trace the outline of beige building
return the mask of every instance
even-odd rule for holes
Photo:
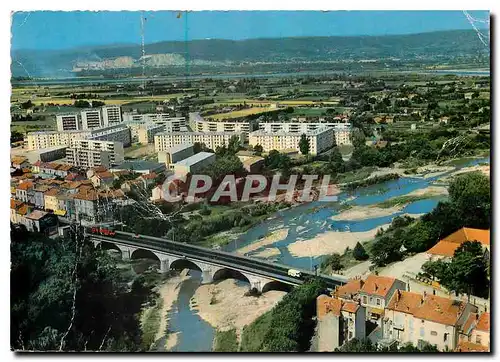
[[[66,153],[67,161],[70,165],[90,168],[91,167],[100,166],[109,167],[124,161],[124,154],[123,143],[119,142],[87,140],[75,140],[71,142],[71,147],[67,148]]]
[[[158,152],[158,163],[165,163],[166,167],[170,169],[174,169],[174,163],[182,160],[194,155],[194,145],[190,144],[180,144],[182,145],[175,146],[164,151]]]
[[[101,107],[103,126],[110,126],[120,124],[122,121],[121,110],[120,106],[116,105],[107,105]]]
[[[205,152],[199,152],[199,153],[178,162],[174,164],[174,171],[176,175],[185,175],[189,173],[193,174],[202,169],[215,162],[217,156],[213,153]]]
[[[367,318],[380,324],[380,320],[384,315],[384,309],[388,304],[392,296],[397,289],[402,290],[406,290],[407,288],[406,283],[395,278],[375,275],[372,274],[367,277],[358,293],[361,304],[366,308]]]
[[[240,132],[248,133],[253,131],[253,126],[254,122],[248,121],[216,121],[206,120],[197,113],[189,113],[189,124],[193,131],[200,132],[235,132],[242,133]]]
[[[93,108],[91,109],[86,109],[81,111],[82,130],[83,129],[87,130],[90,129],[99,128],[103,126],[101,111],[99,108]]]
[[[320,295],[317,299],[318,339],[318,348],[320,352],[327,351],[333,351],[348,341],[355,338],[360,339],[364,339],[366,335],[365,314],[365,308],[356,302],[343,300],[325,295]]]
[[[401,344],[410,343],[418,347],[425,343],[435,345],[440,351],[455,350],[459,341],[459,334],[471,314],[477,311],[477,307],[465,302],[434,295],[425,295],[397,290],[388,304],[384,318],[383,329],[384,338],[396,340]]]
[[[138,140],[141,144],[145,144],[154,143],[154,136],[157,134],[165,131],[165,126],[163,125],[153,123],[149,123],[141,127],[137,130]]]
[[[321,128],[330,128],[333,130],[332,137],[334,137],[336,145],[348,145],[352,144],[351,139],[351,124],[346,122],[267,122],[259,124],[259,130],[268,133],[292,133],[305,134],[313,132]]]
[[[242,135],[237,133],[219,132],[206,133],[200,132],[164,132],[155,135],[154,139],[155,145],[155,151],[159,152],[167,150],[175,146],[185,144],[204,143],[209,148],[213,150],[220,146],[228,145],[230,139],[235,136],[239,138],[242,143]]]
[[[250,146],[261,145],[264,151],[268,152],[272,150],[283,151],[291,151],[289,150],[299,151],[299,144],[302,134],[306,135],[309,141],[310,148],[309,153],[315,155],[333,147],[333,130],[330,128],[322,127],[317,129],[309,131],[305,133],[295,132],[289,132],[273,131],[269,132],[260,130],[260,131],[251,132],[249,135],[249,142]]]
[[[67,114],[60,114],[56,115],[56,119],[57,129],[59,131],[74,131],[81,130],[82,128],[81,121],[80,117],[78,113],[71,113]]]

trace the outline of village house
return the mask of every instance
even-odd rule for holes
[[[345,284],[337,287],[333,295],[338,298],[344,300],[352,300],[356,301],[359,300],[359,292],[363,286],[364,282],[360,277],[355,279],[351,279]]]
[[[153,184],[154,184],[155,180],[158,175],[154,172],[146,174],[143,174],[137,178],[142,181],[143,187],[144,188],[146,189],[149,186]]]
[[[59,201],[58,203],[57,195],[59,194],[60,190],[57,188],[52,188],[50,189],[44,193],[44,207],[45,211],[54,211],[58,209]]]
[[[323,329],[328,330],[328,333],[318,333],[319,338],[318,345],[320,351],[332,351],[346,342],[354,338],[361,339],[365,339],[365,314],[366,316],[365,308],[357,302],[343,300],[325,295],[320,295],[317,299],[317,309],[318,329]],[[328,338],[321,337],[328,336]]]
[[[426,252],[430,260],[443,259],[451,259],[453,256],[455,251],[460,245],[466,241],[477,241],[482,244],[486,257],[489,253],[490,245],[490,230],[475,229],[464,227],[444,238]]]
[[[24,181],[26,182],[21,182],[16,188],[16,198],[21,201],[26,202],[28,202],[28,190],[33,188],[34,186],[33,182],[29,181]]]
[[[23,204],[21,201],[10,198],[10,222],[16,224],[18,224],[19,223],[17,211]]]
[[[22,156],[16,156],[11,159],[11,166],[16,169],[21,170],[24,168],[29,168],[30,164],[27,158]]]
[[[107,168],[103,166],[96,166],[98,167],[93,167],[87,170],[87,178],[90,179],[91,179],[91,177],[98,173],[105,172],[107,171]]]
[[[490,313],[486,312],[481,314],[477,313],[471,313],[465,324],[463,326],[459,336],[459,342],[456,351],[461,352],[486,352],[490,351]]]
[[[366,307],[366,318],[376,322],[380,325],[380,319],[384,314],[384,309],[389,302],[396,289],[407,290],[406,283],[394,278],[383,276],[379,276],[370,274],[364,282],[362,287],[359,292],[360,301],[362,306]]]
[[[24,218],[27,220],[25,225],[28,231],[34,232],[38,232],[43,233],[47,235],[52,235],[57,234],[58,226],[58,219],[56,215],[39,210],[34,210]]]
[[[94,187],[99,188],[108,188],[112,186],[114,179],[115,181],[115,177],[111,172],[107,171],[96,173],[95,173],[91,176],[90,180],[94,186]]]

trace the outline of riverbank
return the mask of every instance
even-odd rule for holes
[[[269,234],[255,242],[235,251],[240,254],[245,254],[274,243],[281,240],[285,239],[287,237],[289,229],[287,228],[283,228],[278,230],[273,231]]]
[[[355,206],[351,208],[331,217],[330,219],[336,221],[351,221],[382,217],[389,216],[396,213],[401,211],[404,207],[396,207],[382,208],[375,206]]]
[[[288,245],[288,249],[292,256],[297,257],[317,257],[328,254],[336,253],[343,254],[347,247],[353,249],[357,242],[363,243],[374,238],[378,230],[387,228],[391,224],[385,224],[364,232],[352,232],[328,231],[310,239],[302,240],[297,241]]]
[[[260,316],[271,309],[278,302],[282,299],[286,292],[278,291],[269,291],[257,297],[244,295],[249,289],[248,284],[239,283],[233,279],[227,279],[215,284],[201,285],[196,291],[191,304],[193,305],[192,309],[197,311],[199,316],[215,328],[221,331],[228,331],[235,328],[238,336],[239,336],[243,327],[251,323]]]

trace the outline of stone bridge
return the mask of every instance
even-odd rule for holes
[[[218,265],[215,260],[213,263],[187,256],[181,256],[166,252],[154,250],[146,245],[139,248],[121,244],[118,242],[103,242],[96,240],[92,240],[95,247],[100,247],[120,251],[123,260],[138,259],[151,259],[159,261],[159,271],[165,273],[170,270],[180,270],[187,269],[200,271],[202,276],[202,283],[206,284],[229,278],[233,278],[249,282],[251,289],[255,288],[258,291],[263,293],[270,290],[282,290],[289,291],[293,285],[279,280],[272,279],[244,270]]]

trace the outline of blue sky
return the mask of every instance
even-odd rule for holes
[[[382,35],[389,34],[407,34],[440,30],[461,29],[473,29],[461,11],[332,11],[328,12],[310,11],[281,12],[277,11],[226,11],[206,11],[202,12],[190,12],[187,17],[188,39],[200,39],[211,38],[239,40],[252,38],[302,36]],[[64,49],[92,45],[105,45],[117,43],[140,43],[141,39],[140,12],[57,12],[40,11],[36,12],[14,12],[12,23],[12,49]],[[185,27],[186,21],[184,12],[181,18],[177,18],[177,12],[169,11],[145,12],[145,42],[149,43],[167,40],[184,40],[186,36]],[[488,11],[471,11],[470,14],[476,18],[487,19]]]

